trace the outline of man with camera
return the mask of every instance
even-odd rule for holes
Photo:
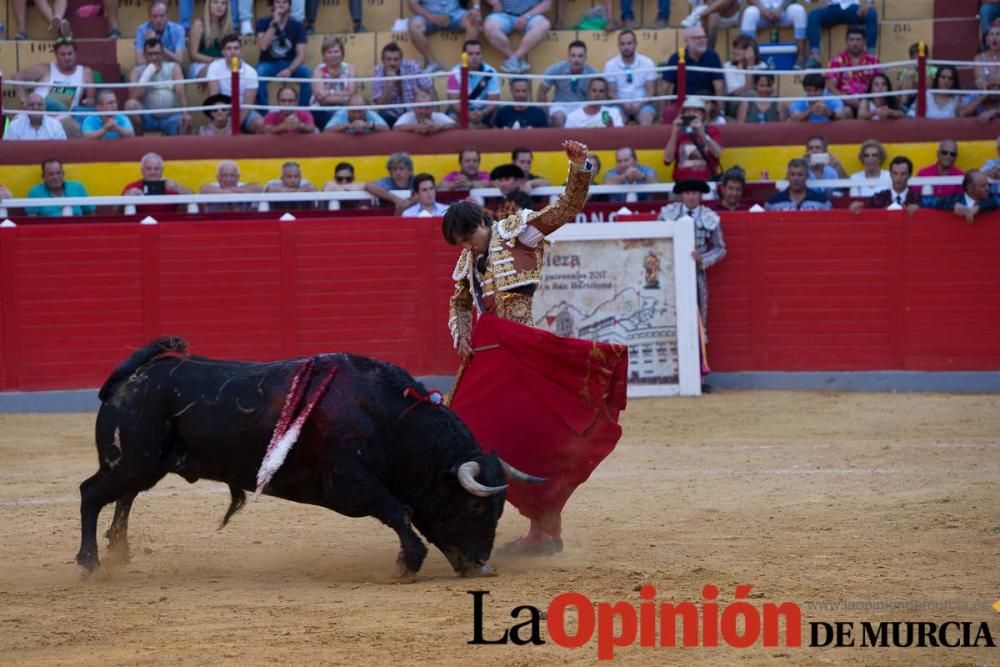
[[[665,147],[663,160],[665,165],[674,165],[672,180],[677,181],[686,179],[711,180],[718,174],[723,149],[719,130],[714,126],[706,126],[706,104],[700,97],[687,97],[683,103],[680,113],[673,121],[674,127]]]

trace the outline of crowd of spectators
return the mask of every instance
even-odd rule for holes
[[[192,20],[191,2],[181,2],[181,22],[169,21],[167,2],[155,0],[148,6],[148,20],[136,28],[134,68],[124,74],[133,85],[123,106],[134,133],[190,134],[199,131],[189,111],[184,78],[205,76],[207,97],[232,96],[229,59],[240,57],[240,32],[253,34],[260,54],[256,64],[240,59],[240,99],[243,105],[269,105],[267,76],[298,81],[296,106],[308,109],[314,121],[295,133],[393,130],[399,118],[425,104],[428,113],[400,127],[426,134],[453,127],[440,116],[458,120],[461,77],[457,63],[446,75],[431,53],[427,35],[441,29],[465,34],[462,48],[468,63],[469,126],[523,129],[550,126],[589,127],[671,124],[681,111],[674,102],[657,99],[677,93],[679,52],[658,63],[634,30],[627,27],[614,35],[618,53],[603,63],[588,64],[586,42],[573,41],[564,61],[529,64],[530,51],[546,34],[554,0],[472,0],[411,0],[408,30],[422,61],[407,58],[394,41],[384,45],[370,82],[359,82],[341,38],[324,37],[319,63],[306,63],[309,3],[299,0],[269,0],[270,15],[250,20],[241,1],[206,0],[201,17]],[[720,104],[706,99],[705,123],[828,122],[855,118],[882,122],[916,115],[915,67],[884,70],[876,54],[878,12],[870,0],[829,1],[807,14],[802,4],[785,0],[692,0],[693,12],[683,23],[686,56],[685,91],[690,96],[744,98]],[[68,34],[55,40],[53,63],[40,63],[14,74],[21,106],[30,112],[29,95],[38,94],[68,139],[84,136],[80,111],[99,110],[97,85],[90,68],[77,63],[76,44]],[[928,119],[976,116],[985,124],[1000,116],[1000,22],[988,23],[967,90],[954,66],[929,67],[931,89],[926,93]],[[847,23],[844,46],[827,64],[827,74],[812,72],[801,78],[801,97],[794,101],[777,100],[777,80],[761,59],[757,31],[780,26],[792,26],[798,46],[797,66],[817,67],[822,29]],[[274,132],[264,121],[268,111],[241,108],[242,133]],[[345,107],[373,105],[385,124],[366,120],[367,127],[344,122]],[[4,134],[8,140],[57,136],[46,119]],[[714,48],[718,28],[740,28],[725,63]],[[86,136],[122,138],[130,136],[126,124],[102,122]],[[484,59],[484,39],[505,58],[496,68]],[[447,76],[444,99],[439,100],[434,75]],[[544,74],[538,85],[515,75],[530,71]],[[622,24],[634,25],[633,12],[622,3]],[[58,4],[41,10],[57,19],[66,8]],[[982,16],[996,16],[996,2],[983,5]],[[525,33],[515,48],[507,37],[512,31]],[[511,103],[500,102],[502,86],[509,86]],[[516,77],[502,80],[499,70]]]

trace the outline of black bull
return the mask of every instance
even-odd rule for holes
[[[418,571],[428,551],[413,527],[443,552],[458,574],[489,574],[488,561],[505,500],[506,478],[540,482],[513,469],[492,454],[484,454],[467,428],[451,410],[403,395],[409,387],[423,396],[427,391],[406,372],[390,364],[350,354],[319,356],[311,385],[319,384],[318,376],[337,366],[332,384],[311,413],[297,441],[263,493],[298,502],[320,505],[351,517],[374,516],[398,534],[401,548],[397,564],[402,575]],[[187,356],[185,342],[178,338],[161,338],[140,349],[113,372],[102,388],[96,426],[99,471],[81,484],[82,539],[77,562],[90,571],[100,566],[96,536],[98,515],[106,504],[117,502],[109,533],[109,548],[128,559],[127,528],[129,510],[137,494],[152,487],[168,473],[174,472],[191,482],[205,478],[229,484],[232,499],[221,526],[245,504],[245,492],[256,489],[256,476],[301,359],[261,364]]]

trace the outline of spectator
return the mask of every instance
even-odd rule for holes
[[[495,10],[484,19],[483,32],[486,38],[505,58],[500,68],[505,72],[515,74],[527,72],[532,68],[526,59],[527,54],[546,37],[551,25],[544,14],[551,9],[552,0],[488,0]],[[512,47],[508,35],[515,31],[522,32],[523,36],[516,48]]]
[[[376,181],[366,183],[363,188],[370,194],[379,199],[381,204],[394,206],[397,214],[414,203],[416,198],[411,195],[409,199],[403,199],[392,193],[391,190],[401,190],[413,192],[413,161],[407,152],[397,152],[390,155],[386,164],[388,175]]]
[[[209,119],[209,123],[201,126],[199,130],[199,135],[204,136],[232,136],[231,109],[231,99],[228,95],[216,94],[204,99],[203,106],[224,105],[223,107],[212,109],[204,109],[203,112]]]
[[[543,79],[537,90],[537,102],[547,103],[548,90],[555,88],[553,103],[548,109],[549,121],[552,127],[564,127],[568,115],[585,101],[589,80],[586,76],[596,74],[598,72],[586,62],[587,48],[583,41],[575,40],[568,46],[568,59],[551,65],[545,70]],[[569,76],[570,78],[554,78],[558,76]]]
[[[12,198],[12,194],[10,190],[1,184],[0,185],[0,201],[6,198]]]
[[[67,6],[67,0],[55,0],[50,4],[48,0],[33,0],[33,4],[38,10],[47,26],[50,33],[57,32],[59,36],[66,38],[72,38],[72,33],[70,23],[65,17]],[[14,0],[11,4],[17,25],[17,31],[14,37],[15,40],[28,40],[26,15],[27,11],[27,0]]]
[[[381,109],[377,111],[391,128],[402,113],[402,108],[413,104],[417,90],[423,90],[434,97],[436,94],[432,80],[425,75],[418,78],[394,79],[390,77],[421,75],[423,69],[415,60],[403,59],[402,49],[393,41],[383,47],[381,53],[381,63],[375,67],[373,75],[376,79],[372,85],[372,102],[377,105],[395,104],[394,108]]]
[[[28,193],[28,199],[39,198],[88,197],[88,193],[81,183],[74,181],[66,181],[62,162],[56,159],[46,159],[41,164],[42,181],[31,188]],[[59,217],[64,215],[64,206],[50,205],[26,208],[27,215],[32,216]],[[72,205],[70,215],[77,216],[91,214],[96,210],[94,206]]]
[[[124,105],[127,111],[139,111],[146,110],[150,112],[136,116],[139,128],[144,132],[158,131],[167,136],[175,136],[179,134],[190,134],[193,130],[193,121],[188,111],[157,113],[157,109],[186,108],[188,104],[183,79],[182,67],[177,61],[164,62],[164,51],[161,43],[155,37],[146,40],[143,47],[146,64],[137,66],[129,73],[129,81],[140,85],[129,89],[129,98]]]
[[[208,82],[208,91],[211,96],[221,95],[232,96],[231,84],[232,80],[230,63],[233,58],[239,59],[239,94],[242,104],[240,108],[241,122],[241,131],[250,134],[258,133],[263,128],[263,116],[256,111],[247,109],[246,105],[255,104],[258,92],[258,76],[256,70],[240,57],[240,37],[233,32],[223,38],[223,57],[213,62],[206,71],[206,78],[212,79]]]
[[[495,103],[500,97],[500,85],[496,70],[482,61],[482,44],[477,40],[466,40],[462,47],[466,56],[468,72],[469,125],[475,127],[488,127],[495,108]],[[461,65],[456,65],[449,74],[447,85],[447,97],[454,101],[448,113],[458,118],[459,113],[458,100],[460,95]]]
[[[724,96],[724,74],[720,71],[692,71],[690,67],[722,69],[722,64],[718,53],[707,47],[707,38],[700,24],[684,30],[686,50],[686,94],[691,95],[705,95]],[[664,71],[660,88],[660,95],[674,95],[676,83],[676,70]],[[665,107],[661,121],[666,124],[672,122],[677,113],[677,108],[675,104]],[[669,67],[676,67],[678,62],[678,54],[674,53],[665,64]]]
[[[634,120],[643,126],[653,125],[656,114],[655,103],[641,98],[652,98],[655,94],[655,84],[657,76],[655,63],[648,57],[636,52],[636,36],[633,30],[623,30],[618,35],[617,41],[619,54],[608,60],[604,67],[603,73],[609,84],[608,98],[619,101],[623,118],[628,121]]]
[[[988,124],[1000,115],[1000,69],[990,74],[986,83],[986,92],[975,96],[969,105],[962,109],[963,115],[971,113],[976,116],[979,122],[983,124]]]
[[[962,95],[953,93],[936,93],[928,90],[926,94],[927,105],[926,114],[926,119],[950,119],[958,116]],[[958,71],[953,65],[941,65],[932,79],[931,89],[940,90],[952,90],[961,89]],[[915,115],[915,109],[911,111],[911,115]]]
[[[664,150],[663,162],[666,166],[674,165],[672,181],[690,179],[708,181],[718,175],[722,152],[721,135],[717,126],[705,126],[706,110],[704,101],[700,98],[691,96],[685,99],[680,114],[674,119],[673,128]]]
[[[591,165],[591,182],[595,183],[599,182],[602,165],[600,157],[595,153],[590,152],[587,156],[587,160]],[[600,201],[607,201],[607,196],[602,194],[591,194],[587,200],[593,202]]]
[[[807,13],[802,4],[788,0],[747,0],[747,6],[743,13],[741,23],[741,33],[755,38],[759,28],[788,27],[793,27],[793,35],[799,47],[796,65],[796,69],[801,69],[807,60],[808,48],[806,39],[807,33]]]
[[[958,145],[953,139],[943,139],[938,145],[936,162],[921,169],[916,173],[917,177],[962,176],[964,172],[955,166],[958,155]],[[925,185],[922,189],[922,195],[939,199],[958,196],[962,194],[963,187],[957,184],[952,185]]]
[[[290,16],[290,0],[268,0],[272,10],[271,16],[257,20],[255,28],[256,34],[256,43],[260,52],[257,74],[261,77],[295,78],[303,80],[299,93],[299,106],[305,107],[309,105],[312,93],[309,79],[312,73],[309,67],[304,65],[305,51],[307,36],[303,24],[298,20]],[[267,82],[261,81],[258,86],[257,103],[261,105],[268,105]]]
[[[731,60],[727,60],[723,65],[726,94],[733,97],[746,96],[754,90],[756,74],[753,70],[766,69],[766,65],[761,62],[758,42],[751,36],[740,34],[732,41],[731,50]],[[740,103],[736,102],[726,102],[727,115],[735,118]]]
[[[990,185],[988,179],[981,171],[973,169],[965,174],[962,183],[962,192],[952,196],[939,198],[935,202],[935,208],[942,210],[948,210],[965,219],[967,223],[974,223],[977,214],[997,210],[997,200],[989,196]]]
[[[980,37],[984,36],[1000,16],[1000,0],[981,0],[979,8],[980,28]]]
[[[702,203],[702,197],[710,191],[708,184],[704,181],[686,179],[675,182],[674,192],[680,196],[680,201],[671,203],[663,207],[657,218],[661,220],[680,220],[686,216],[690,218],[694,226],[695,236],[694,250],[691,255],[695,262],[699,322],[702,347],[707,341],[708,287],[706,270],[726,257],[726,246],[721,228],[720,216]],[[711,386],[704,382],[704,378],[709,371],[703,355],[700,364],[702,376],[702,393],[711,393]],[[647,278],[647,286],[652,286],[650,282]]]
[[[389,126],[381,116],[370,109],[365,108],[367,103],[362,94],[355,94],[349,100],[349,108],[343,107],[336,110],[322,132],[354,134],[370,134],[390,130]]]
[[[787,175],[788,187],[767,199],[765,209],[771,211],[803,211],[830,210],[832,206],[826,194],[819,190],[809,189],[806,184],[809,167],[808,163],[803,158],[796,158],[789,161],[787,168]]]
[[[879,179],[879,183],[875,185],[861,185],[850,187],[850,197],[869,197],[884,189],[890,182],[890,173],[881,168],[887,158],[886,151],[879,141],[872,139],[862,142],[859,153],[859,160],[865,168],[861,171],[851,174],[850,179],[855,180]]]
[[[709,48],[714,49],[718,31],[722,29],[737,28],[740,24],[740,10],[741,0],[690,0],[693,7],[693,12],[680,23],[687,29],[701,24],[709,37],[707,41]]]
[[[312,78],[321,82],[312,86],[313,97],[311,106],[322,106],[323,110],[313,112],[316,126],[324,127],[329,121],[333,110],[347,103],[351,96],[357,92],[357,82],[353,80],[356,75],[355,68],[350,64],[344,62],[345,53],[343,41],[339,37],[325,36],[321,46],[322,62],[313,69]]]
[[[473,40],[477,38],[482,27],[482,17],[480,0],[476,0],[472,3],[467,3],[467,9],[462,7],[459,0],[407,0],[412,14],[408,22],[408,30],[412,43],[424,58],[424,73],[428,74],[440,71],[443,67],[433,57],[427,36],[439,30],[447,30],[453,32],[465,32],[465,40]]]
[[[822,64],[819,59],[821,31],[825,27],[842,24],[857,25],[864,24],[863,32],[868,52],[874,54],[876,51],[879,25],[877,12],[874,7],[874,0],[821,0],[824,6],[809,13],[807,23],[807,35],[810,51],[810,58],[806,68],[821,68]]]
[[[426,135],[433,134],[444,130],[453,129],[458,126],[455,120],[446,114],[434,110],[436,105],[428,106],[427,104],[434,101],[431,95],[423,90],[418,90],[415,94],[414,104],[411,109],[400,116],[393,127],[393,130]]]
[[[347,191],[361,191],[365,189],[365,183],[355,182],[354,166],[348,162],[339,162],[334,169],[334,178],[324,184],[323,189],[324,192],[336,191],[338,192]],[[346,199],[338,201],[340,210],[367,208],[366,202],[354,199]]]
[[[990,27],[984,39],[984,49],[974,57],[974,61],[981,64],[975,68],[975,84],[977,88],[985,89],[987,80],[992,72],[1000,71],[1000,25],[996,25]]]
[[[436,201],[436,191],[434,177],[428,173],[419,173],[413,179],[413,197],[415,203],[402,211],[401,217],[423,217],[442,216],[449,207]]]
[[[81,126],[83,137],[87,139],[109,139],[130,138],[135,136],[134,129],[128,117],[122,114],[112,112],[118,111],[118,102],[117,97],[113,90],[107,89],[98,92],[96,110],[107,115],[89,115],[85,117]]]
[[[604,185],[633,185],[657,183],[658,179],[655,170],[648,166],[639,163],[635,149],[631,147],[621,147],[616,152],[616,166],[608,171],[604,176]],[[626,193],[610,193],[607,201],[620,202],[626,201]],[[636,198],[640,201],[652,199],[651,193],[638,193]]]
[[[733,212],[749,210],[750,204],[743,200],[746,180],[744,171],[738,167],[733,167],[724,172],[720,180],[719,190],[721,197],[713,202],[709,202],[709,207],[718,212]]]
[[[831,94],[825,87],[823,75],[818,73],[809,73],[802,78],[802,85],[807,99],[798,99],[790,103],[788,109],[790,121],[825,122],[838,119],[849,118],[850,112],[846,110],[844,103]],[[818,98],[812,100],[807,98]]]
[[[159,40],[162,46],[162,58],[166,61],[181,64],[186,50],[186,34],[183,26],[167,19],[168,10],[167,3],[163,0],[153,0],[148,9],[149,21],[140,24],[137,28],[134,46],[135,50],[135,62],[137,66],[146,64],[144,45],[146,41],[155,38]]]
[[[809,166],[807,181],[824,180],[847,179],[848,175],[841,162],[832,153],[828,152],[828,145],[825,137],[818,135],[807,138],[805,158]],[[831,188],[815,188],[828,195],[842,194],[842,191]]]
[[[991,196],[995,197],[1000,195],[1000,137],[997,138],[997,158],[993,158],[984,163],[980,169],[991,181]]]
[[[490,174],[480,170],[481,158],[479,150],[471,145],[461,149],[459,155],[459,170],[450,172],[444,176],[440,184],[440,189],[444,191],[455,190],[468,190],[473,188],[486,187],[490,185]]]
[[[620,127],[625,125],[618,107],[599,103],[608,101],[608,83],[603,77],[597,77],[589,80],[587,95],[589,103],[574,110],[568,114],[565,123],[566,129],[585,128]]]
[[[756,98],[755,102],[746,101],[739,104],[738,111],[736,117],[738,123],[770,123],[788,120],[788,110],[784,105],[771,98],[775,98],[775,78],[774,74],[757,73],[753,75],[754,90],[743,95]]]
[[[505,198],[513,192],[520,190],[526,192],[530,190],[526,184],[526,175],[518,166],[511,164],[505,164],[495,167],[490,173],[491,185],[499,190],[502,197]],[[495,209],[503,204],[498,202],[494,199],[489,208]]]
[[[39,95],[45,102],[45,110],[56,114],[55,118],[63,125],[67,137],[76,138],[81,136],[80,126],[70,115],[71,111],[94,107],[94,80],[91,68],[77,64],[76,46],[72,38],[59,38],[54,41],[55,63],[39,63],[17,72],[14,78],[19,81],[37,82],[37,86],[31,91]],[[28,92],[23,85],[16,89],[23,109]]]
[[[236,162],[229,160],[224,160],[217,165],[216,182],[201,185],[200,194],[219,195],[224,194],[239,195],[262,192],[262,186],[258,183],[245,183],[240,180],[240,171]],[[243,201],[241,197],[232,197],[229,201],[205,204],[204,208],[206,212],[239,211],[247,211],[255,208],[255,204]]]
[[[314,193],[318,190],[308,179],[303,178],[300,165],[295,161],[284,162],[281,168],[280,178],[269,181],[264,188],[264,193]],[[279,205],[282,210],[311,209],[316,206],[316,201],[282,201]]]
[[[847,48],[832,59],[829,66],[833,70],[827,74],[829,91],[836,95],[855,95],[867,92],[873,75],[882,71],[876,66],[880,63],[877,56],[867,53],[864,49],[864,32],[859,26],[851,26],[847,28],[846,44]],[[860,99],[845,99],[844,102],[856,117]],[[871,69],[853,70],[846,72],[836,72],[840,69],[871,65]]]
[[[178,183],[172,179],[164,179],[164,160],[159,154],[151,152],[142,156],[140,163],[141,179],[125,185],[121,195],[128,196],[192,194],[192,190]],[[140,206],[142,213],[152,213],[175,212],[177,204],[157,204]]]
[[[529,147],[520,146],[513,149],[511,153],[511,163],[519,167],[526,175],[526,183],[530,188],[547,186],[551,183],[546,179],[538,175],[531,172],[533,161],[533,152]]]
[[[229,0],[206,0],[204,4],[203,17],[195,19],[190,27],[189,62],[187,72],[189,78],[203,78],[208,67],[214,60],[222,57],[222,38],[231,31],[231,24],[230,7]]]
[[[66,140],[67,136],[61,123],[50,115],[43,113],[45,104],[41,96],[35,93],[30,93],[23,104],[25,111],[36,112],[31,114],[25,113],[18,113],[7,127],[2,139],[8,141],[51,140]]]
[[[890,163],[891,188],[883,189],[870,196],[866,202],[856,201],[852,202],[850,206],[851,211],[858,215],[863,208],[876,209],[883,209],[893,205],[905,208],[908,213],[912,214],[920,207],[921,195],[917,190],[908,186],[908,180],[912,174],[913,166],[909,158],[902,156],[896,156]]]
[[[501,106],[495,113],[493,119],[493,126],[499,128],[511,128],[515,129],[537,127],[548,127],[548,117],[539,107],[530,105],[531,95],[531,87],[530,80],[517,78],[510,80],[510,92],[514,104]]]
[[[858,109],[858,118],[866,120],[889,120],[902,118],[906,115],[902,105],[896,95],[890,95],[885,93],[892,93],[892,87],[889,79],[884,73],[878,73],[872,77],[867,90],[868,94],[887,94],[880,97],[873,97],[861,100]]]
[[[313,117],[308,111],[291,109],[295,106],[298,96],[297,91],[289,86],[282,86],[276,94],[279,109],[271,111],[264,118],[263,125],[265,134],[313,134],[317,131]]]

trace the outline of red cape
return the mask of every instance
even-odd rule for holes
[[[485,452],[495,451],[500,457],[523,472],[547,478],[546,482],[534,485],[512,482],[506,497],[524,516],[539,521],[549,534],[559,535],[559,514],[575,488],[587,479],[600,462],[612,452],[621,434],[617,416],[625,408],[628,363],[627,348],[622,345],[561,337],[554,334],[485,314],[477,321],[472,334],[472,346],[477,352],[459,375],[450,406],[464,420]]]

